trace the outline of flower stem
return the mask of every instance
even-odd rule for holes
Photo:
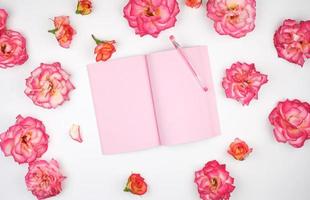
[[[55,33],[58,29],[56,27],[55,29],[49,30],[47,31],[50,33],[55,34]]]
[[[92,34],[93,35],[91,35],[93,39],[96,43],[97,45],[101,43],[102,43],[102,41],[98,39]]]

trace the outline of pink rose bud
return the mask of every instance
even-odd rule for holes
[[[73,39],[73,37],[76,33],[76,32],[70,24],[69,17],[67,16],[59,16],[54,18],[54,24],[55,28],[51,30],[47,31],[55,35],[58,42],[61,47],[65,48],[69,48]]]

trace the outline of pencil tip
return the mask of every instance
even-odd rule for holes
[[[175,40],[175,39],[174,35],[170,35],[169,38],[171,41]]]

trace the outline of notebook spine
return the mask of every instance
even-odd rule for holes
[[[149,57],[148,55],[144,55],[146,69],[148,81],[149,83],[149,88],[152,100],[152,105],[153,109],[154,117],[155,120],[158,138],[158,143],[161,144],[161,141],[159,129],[157,118],[157,114],[156,113],[154,97],[153,92],[151,81],[150,74],[150,69],[151,65],[150,67]]]

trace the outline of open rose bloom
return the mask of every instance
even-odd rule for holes
[[[248,33],[254,30],[255,26],[256,10],[256,0],[208,0],[207,5],[207,16],[214,21],[214,27],[217,32],[222,35],[229,35],[233,37],[238,38],[245,36]]]
[[[295,20],[287,19],[283,23],[277,30],[274,35],[274,44],[277,50],[278,56],[292,63],[298,64],[298,65],[302,66],[307,58],[310,58],[310,20],[306,21],[302,21],[298,24]]]
[[[6,28],[6,23],[8,15],[6,11],[4,9],[0,9],[0,33],[1,35],[3,31],[4,32]]]
[[[16,162],[20,163],[19,164],[32,162],[43,155],[46,151],[48,147],[48,140],[49,136],[46,134],[45,127],[42,122],[34,118],[30,117],[23,118],[20,114],[17,118],[16,123],[12,126],[5,132],[0,135],[0,145],[1,149],[6,156],[12,156]]]
[[[25,177],[25,179],[28,190],[32,192],[32,194],[36,196],[38,200],[46,199],[47,198],[58,195],[62,190],[62,183],[65,178],[61,173],[60,171],[58,162],[53,159],[49,162],[48,162],[44,160],[38,160],[29,164],[28,172]]]
[[[33,102],[35,104],[44,108],[55,108],[64,103],[64,102],[69,100],[69,94],[74,88],[73,84],[70,81],[70,75],[65,71],[61,67],[60,63],[56,62],[57,63],[47,64],[41,63],[41,65],[32,72],[30,77],[26,79],[26,84],[27,88],[25,89],[25,93]]]
[[[199,8],[201,6],[202,2],[202,0],[185,0],[186,7],[187,6],[193,8]]]
[[[26,49],[26,41],[24,37],[18,32],[10,30],[5,30],[0,36],[0,68],[4,68],[13,67],[16,65],[21,65],[25,63],[28,59],[28,55]]]
[[[145,183],[143,176],[142,178],[140,174],[133,174],[135,173],[131,174],[129,178],[128,179],[126,186],[124,190],[126,192],[131,192],[132,194],[141,195],[145,194],[147,191],[147,186],[146,181]]]
[[[230,98],[234,99],[240,102],[244,105],[248,105],[253,98],[258,99],[258,93],[260,88],[263,84],[267,83],[267,75],[262,74],[255,69],[255,65],[251,64],[236,62],[228,69],[226,69],[226,77],[223,78],[222,85],[225,90],[226,96]]]
[[[195,183],[197,184],[199,195],[202,200],[228,200],[230,197],[231,191],[232,193],[235,188],[234,184],[234,180],[235,179],[230,176],[228,171],[226,171],[226,166],[220,164],[215,160],[207,162],[204,167],[200,170],[195,172]]]
[[[174,26],[176,21],[176,16],[179,12],[178,4],[176,0],[129,0],[128,4],[124,8],[123,13],[124,11],[124,17],[127,19],[130,26],[135,29],[135,33],[141,36],[148,34],[154,37],[157,37],[161,31],[170,28]]]
[[[250,147],[244,141],[239,139],[240,138],[236,138],[230,145],[228,150],[227,152],[231,155],[237,160],[243,161],[241,160],[243,160],[252,152],[252,148],[248,148]]]
[[[70,24],[69,17],[70,16],[59,16],[54,18],[54,23],[55,29],[51,30],[49,30],[49,32],[55,34],[57,40],[60,46],[64,48],[69,48],[71,44],[73,37],[76,33],[76,32]]]
[[[310,104],[306,102],[302,102],[296,99],[294,100],[288,100],[278,103],[277,105],[272,111],[269,116],[269,120],[273,127],[273,132],[275,137],[278,142],[286,143],[287,142],[294,147],[299,148],[303,146],[305,141],[310,138]]]

